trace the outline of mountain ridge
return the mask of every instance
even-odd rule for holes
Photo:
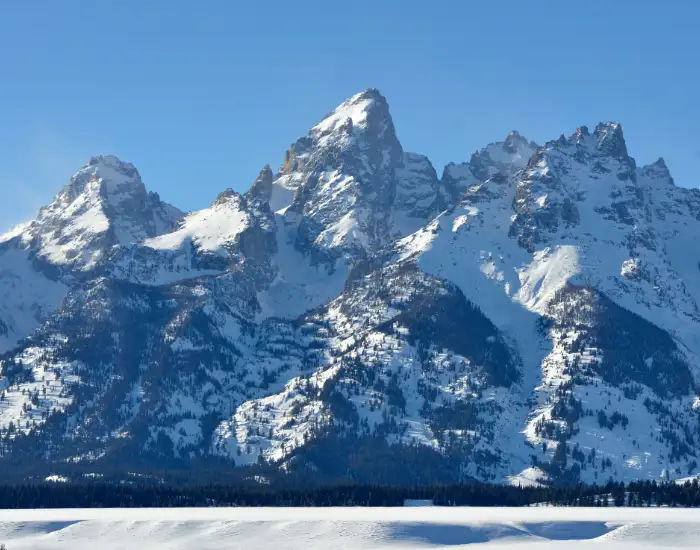
[[[469,161],[447,164],[440,179],[427,157],[402,150],[384,96],[370,88],[342,102],[289,148],[277,172],[265,165],[246,193],[224,190],[207,208],[183,214],[146,191],[135,167],[112,156],[94,157],[35,219],[0,238],[0,289],[5,299],[0,310],[0,461],[8,466],[22,462],[79,476],[129,463],[148,473],[202,463],[236,475],[276,481],[283,478],[424,483],[472,479],[516,483],[551,483],[684,477],[695,472],[699,450],[700,268],[693,237],[700,228],[700,191],[676,187],[663,159],[639,168],[629,155],[620,124],[607,121],[539,145],[514,132],[474,153]]]

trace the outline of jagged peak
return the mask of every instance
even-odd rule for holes
[[[377,131],[382,132],[387,130],[394,131],[393,124],[386,99],[377,89],[369,88],[352,96],[339,105],[311,129],[311,134],[322,135],[339,131],[350,133],[356,128],[367,131]]]
[[[255,179],[246,195],[252,198],[264,201],[266,202],[270,200],[274,176],[269,164],[266,164]]]
[[[469,162],[472,173],[480,180],[485,181],[497,172],[513,172],[525,166],[538,145],[534,142],[527,139],[515,130],[510,130],[503,140],[490,143],[483,148],[473,153]]]
[[[69,182],[56,194],[51,202],[40,209],[36,218],[24,226],[20,236],[23,245],[31,248],[42,261],[78,271],[86,271],[96,266],[106,252],[113,245],[134,243],[151,236],[170,231],[182,216],[182,212],[167,203],[161,202],[158,195],[147,191],[136,168],[130,163],[122,161],[114,155],[99,155],[91,157],[71,178]]]
[[[621,125],[616,122],[602,122],[596,125],[593,136],[596,140],[596,148],[602,153],[621,159],[626,159],[629,157]]]
[[[659,157],[655,162],[650,165],[653,166],[657,167],[666,171],[668,171],[668,168],[664,158],[663,157]]]
[[[659,157],[656,161],[641,168],[641,173],[650,178],[657,180],[661,180],[669,183],[675,186],[675,183],[663,158]]]
[[[87,164],[80,168],[72,178],[75,178],[82,173],[89,173],[104,181],[135,182],[141,184],[141,177],[135,166],[132,163],[119,159],[116,155],[106,154],[91,157]]]
[[[529,140],[516,130],[510,130],[506,135],[502,143],[502,148],[506,151],[512,154],[522,150],[523,149],[533,149],[537,148],[537,144],[533,141]]]
[[[387,101],[377,89],[369,88],[352,96],[340,104],[310,129],[307,135],[299,138],[288,148],[277,175],[288,174],[298,169],[317,152],[328,148],[348,150],[362,150],[379,159],[384,159],[397,164],[403,155],[403,150],[396,136]]]
[[[613,158],[628,166],[629,170],[635,170],[635,163],[628,153],[621,124],[614,122],[600,122],[595,127],[592,134],[586,125],[580,126],[570,135],[561,134],[558,139],[547,142],[543,151],[545,154],[547,149],[555,149],[571,155],[569,148],[574,148],[574,156],[579,159],[583,159],[587,155]]]
[[[121,170],[135,170],[134,164],[119,159],[116,155],[110,154],[99,154],[91,157],[86,166],[106,166]]]
[[[384,96],[381,93],[377,88],[367,88],[362,91],[357,93],[349,99],[354,100],[362,98],[375,99],[385,100]]]
[[[586,125],[582,125],[575,130],[574,135],[575,137],[580,139],[582,138],[586,138],[590,136],[590,133],[588,128]]]
[[[145,198],[146,190],[138,171],[132,163],[123,161],[114,155],[98,155],[90,158],[87,164],[83,165],[71,178],[68,184],[59,192],[57,199],[62,202],[66,201],[71,202],[84,192],[92,190],[108,196],[126,191],[141,195]]]
[[[448,163],[443,170],[442,181],[449,187],[456,187],[457,191],[477,181],[484,182],[495,176],[512,174],[525,167],[539,145],[533,141],[528,139],[516,130],[510,130],[501,141],[492,142],[472,154],[468,162],[454,163]]]

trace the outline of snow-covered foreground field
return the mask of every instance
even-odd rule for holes
[[[219,549],[286,550],[426,548],[447,547],[502,549],[569,548],[585,549],[670,548],[700,548],[700,510],[675,509],[555,508],[435,508],[235,508],[0,510],[0,541],[10,550],[28,549],[39,550],[106,550],[115,549],[166,550]]]

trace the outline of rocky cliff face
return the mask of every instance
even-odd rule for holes
[[[662,159],[640,169],[629,155],[620,125],[607,122],[539,146],[515,132],[473,154],[468,162],[447,165],[440,180],[426,157],[402,151],[385,98],[375,90],[365,90],[340,105],[291,146],[276,174],[266,165],[245,194],[224,190],[208,208],[183,215],[146,190],[133,166],[110,156],[93,158],[34,220],[0,237],[0,458],[8,477],[60,471],[73,477],[129,470],[149,474],[186,469],[194,476],[210,472],[265,481],[277,479],[422,483],[466,479],[523,482],[683,477],[695,473],[700,445],[700,422],[697,390],[700,349],[700,261],[694,241],[700,230],[700,191],[676,187]]]
[[[367,90],[345,101],[312,128],[307,136],[298,140],[287,153],[279,174],[273,183],[272,202],[274,211],[284,210],[284,216],[290,223],[297,223],[297,247],[310,251],[321,260],[333,259],[346,252],[354,257],[364,256],[383,246],[391,239],[417,229],[426,218],[437,213],[443,204],[442,190],[431,164],[424,156],[404,152],[396,136],[386,100],[377,90]]]

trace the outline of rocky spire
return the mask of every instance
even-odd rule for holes
[[[599,152],[620,160],[627,160],[629,157],[623,134],[622,127],[619,123],[611,122],[597,124],[593,136],[596,140],[596,145]]]
[[[272,191],[273,173],[269,165],[266,164],[253,182],[247,194],[251,198],[260,200],[266,202],[270,200]]]

